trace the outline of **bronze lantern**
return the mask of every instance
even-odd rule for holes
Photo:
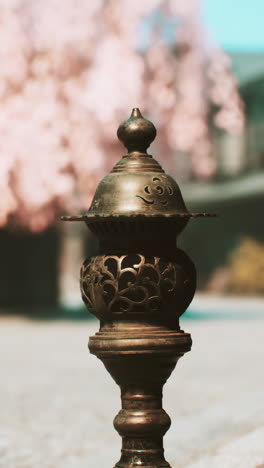
[[[118,127],[118,137],[128,150],[112,170],[99,184],[89,210],[81,216],[64,216],[63,220],[74,221],[83,220],[99,240],[99,253],[85,261],[81,269],[81,287],[82,297],[89,310],[100,320],[100,331],[88,341],[90,352],[98,357],[121,389],[122,408],[114,420],[114,426],[122,438],[122,448],[121,457],[114,468],[166,468],[171,467],[164,458],[163,437],[170,426],[170,418],[162,407],[162,389],[181,356],[191,349],[191,336],[180,329],[179,319],[192,300],[196,287],[196,271],[192,262],[185,253],[176,247],[176,239],[191,217],[211,216],[206,213],[189,213],[185,205],[179,188],[175,180],[165,173],[157,161],[146,151],[157,134],[153,124],[142,117],[139,109],[133,109],[131,117]]]

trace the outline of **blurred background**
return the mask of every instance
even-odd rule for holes
[[[219,215],[219,219],[208,221],[191,221],[180,240],[180,245],[193,257],[198,269],[198,286],[201,292],[230,295],[262,295],[264,290],[264,247],[262,215],[264,178],[263,102],[264,38],[261,29],[262,3],[255,0],[254,7],[247,1],[240,2],[239,7],[218,1],[182,0],[134,2],[110,0],[80,1],[77,9],[74,1],[68,0],[62,4],[59,0],[0,0],[1,35],[0,48],[1,105],[0,140],[1,232],[0,305],[3,309],[45,307],[81,308],[78,274],[83,259],[94,251],[95,242],[83,226],[65,225],[58,220],[61,213],[77,214],[88,209],[98,181],[108,172],[124,151],[116,137],[117,126],[129,116],[132,107],[139,106],[144,115],[154,121],[159,134],[150,151],[178,181],[189,209],[214,212]]]
[[[154,122],[159,134],[149,151],[178,182],[189,210],[218,213],[217,219],[191,220],[179,239],[179,244],[193,259],[198,271],[198,293],[183,321],[184,327],[193,334],[195,346],[169,383],[166,404],[176,422],[166,442],[171,459],[181,468],[215,468],[220,467],[260,468],[264,466],[263,444],[263,372],[258,366],[264,351],[260,345],[264,290],[264,65],[263,0],[143,0],[0,0],[0,249],[1,373],[0,401],[4,402],[0,418],[0,454],[5,468],[66,467],[96,466],[99,454],[97,443],[101,440],[101,467],[108,468],[118,459],[119,440],[112,428],[112,418],[119,409],[118,391],[98,363],[84,351],[87,335],[96,332],[98,323],[84,323],[76,319],[90,317],[82,304],[79,289],[79,270],[84,259],[95,252],[96,241],[82,223],[62,223],[59,218],[61,214],[78,214],[87,210],[98,182],[125,153],[116,136],[117,126],[130,116],[132,108],[139,107],[143,115]]]

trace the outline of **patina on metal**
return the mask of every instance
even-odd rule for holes
[[[100,331],[88,341],[90,352],[99,358],[121,389],[122,407],[113,423],[123,440],[121,457],[114,468],[170,468],[169,463],[164,459],[163,437],[170,426],[170,418],[162,407],[162,389],[180,357],[191,348],[191,336],[180,329],[179,319],[192,300],[196,287],[196,271],[192,262],[185,253],[176,246],[177,235],[182,231],[191,217],[207,217],[209,213],[189,213],[185,205],[179,188],[175,180],[165,173],[157,161],[146,151],[157,134],[153,124],[142,117],[139,109],[133,109],[131,117],[120,126],[117,133],[128,152],[99,184],[88,212],[78,216],[64,216],[63,220],[74,221],[82,220],[98,238],[100,247],[97,255],[86,260],[81,269],[81,289],[82,297],[89,310],[100,320]]]

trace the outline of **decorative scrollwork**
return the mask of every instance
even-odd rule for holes
[[[152,178],[150,183],[144,187],[144,195],[137,195],[135,196],[143,200],[146,204],[150,204],[159,203],[164,206],[168,205],[169,199],[173,194],[173,189],[167,180],[167,176],[162,175],[152,177]]]
[[[186,296],[187,290],[190,280],[181,265],[158,257],[146,257],[140,254],[131,254],[120,256],[108,256],[94,257],[90,260],[84,262],[81,272],[81,290],[83,299],[89,308],[100,318],[106,319],[111,314],[123,314],[141,312],[154,313],[166,309],[166,312],[175,311],[175,303],[181,302],[181,296]]]

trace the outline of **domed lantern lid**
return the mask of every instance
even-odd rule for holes
[[[151,155],[147,153],[147,149],[156,136],[156,129],[152,122],[144,118],[138,108],[134,108],[130,118],[120,125],[117,132],[118,137],[127,149],[127,154],[122,157],[113,168],[109,175],[103,178],[98,186],[89,209],[85,214],[74,216],[63,216],[62,220],[73,221],[84,220],[87,224],[107,218],[132,218],[136,217],[153,218],[169,218],[183,222],[182,218],[186,218],[186,223],[190,217],[200,217],[213,216],[207,213],[190,213],[186,207],[179,186],[171,176],[167,175],[159,164]]]

